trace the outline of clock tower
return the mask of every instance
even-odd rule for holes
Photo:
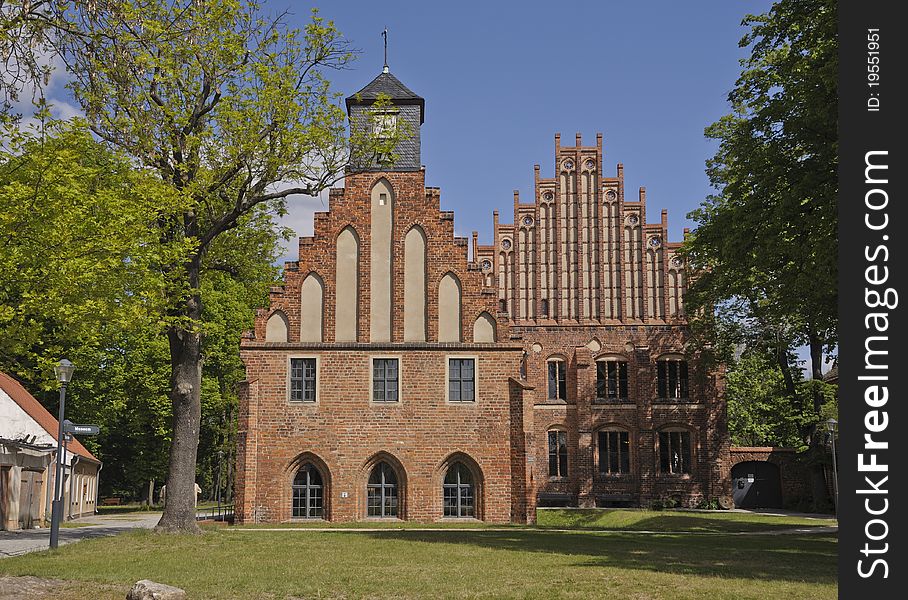
[[[392,165],[390,156],[375,155],[361,158],[359,164],[353,164],[355,170],[395,172],[417,171],[421,168],[420,145],[420,127],[424,120],[425,100],[407,87],[391,73],[386,64],[381,73],[361,90],[346,99],[346,107],[352,132],[378,135],[398,129],[402,132],[402,138],[395,147],[394,152],[396,159]],[[389,104],[376,112],[372,107],[380,96],[389,98]]]

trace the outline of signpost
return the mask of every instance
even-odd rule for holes
[[[55,490],[60,490],[55,494],[54,509],[52,513],[51,536],[50,547],[55,549],[58,545],[58,539],[60,522],[63,518],[63,488],[62,484],[63,468],[66,458],[67,444],[73,439],[73,435],[88,435],[93,436],[99,434],[99,426],[87,424],[75,424],[65,418],[62,423],[62,435],[59,442],[62,449],[57,458],[58,468],[55,483]]]
[[[75,424],[68,420],[64,420],[64,432],[76,435],[86,435],[93,436],[99,434],[99,425],[81,424]]]

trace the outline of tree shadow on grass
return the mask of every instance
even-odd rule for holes
[[[619,520],[609,521],[600,508],[592,511],[577,510],[561,515],[550,524],[546,523],[537,526],[543,528],[569,528],[593,530],[625,530],[671,532],[690,532],[721,533],[808,529],[812,527],[827,527],[836,523],[819,520],[812,524],[777,522],[770,520],[736,520],[718,517],[710,517],[702,514],[688,515],[680,513],[673,513],[651,516],[641,519],[631,519],[624,523]]]
[[[465,544],[497,550],[569,555],[579,558],[577,566],[618,568],[691,575],[828,584],[835,584],[837,580],[837,538],[833,535],[777,535],[765,536],[638,534],[615,532],[499,531],[464,532],[453,530],[442,532],[421,532],[417,529],[392,532],[371,532],[366,535],[383,540],[393,539],[434,543]]]

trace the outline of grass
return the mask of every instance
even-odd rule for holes
[[[740,512],[714,512],[631,510],[617,509],[613,510],[593,509],[545,509],[537,511],[537,523],[540,527],[586,529],[647,531],[670,532],[746,532],[829,526],[836,526],[834,518],[817,518],[782,515],[771,515]]]
[[[0,560],[0,574],[42,576],[93,583],[69,587],[61,597],[70,600],[122,599],[133,582],[147,578],[187,589],[190,598],[220,600],[248,598],[270,599],[391,597],[400,598],[556,598],[717,599],[728,600],[781,598],[816,599],[837,597],[837,537],[825,534],[748,535],[720,533],[705,535],[677,534],[641,534],[619,531],[558,531],[514,526],[501,530],[462,531],[455,527],[439,532],[421,531],[419,527],[375,532],[310,532],[301,530],[259,531],[252,528],[207,528],[202,536],[165,536],[141,529],[111,538],[94,539],[48,551]],[[614,511],[617,526],[630,521],[626,513],[641,513],[636,523],[686,516],[682,513],[649,514],[645,511]],[[695,531],[717,527],[715,514],[691,514],[707,523],[690,527]],[[767,523],[752,516],[717,521],[739,527],[753,520],[765,530]]]

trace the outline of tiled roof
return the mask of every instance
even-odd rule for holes
[[[424,99],[413,92],[389,72],[382,72],[366,86],[352,96],[346,98],[346,105],[348,113],[352,104],[370,104],[378,98],[380,93],[390,97],[393,104],[412,104],[420,106],[421,123],[424,119]]]
[[[52,416],[50,412],[15,379],[4,373],[0,372],[0,387],[37,423],[57,442],[58,420]],[[77,440],[74,436],[72,441],[67,443],[67,450],[96,462],[101,462]]]

